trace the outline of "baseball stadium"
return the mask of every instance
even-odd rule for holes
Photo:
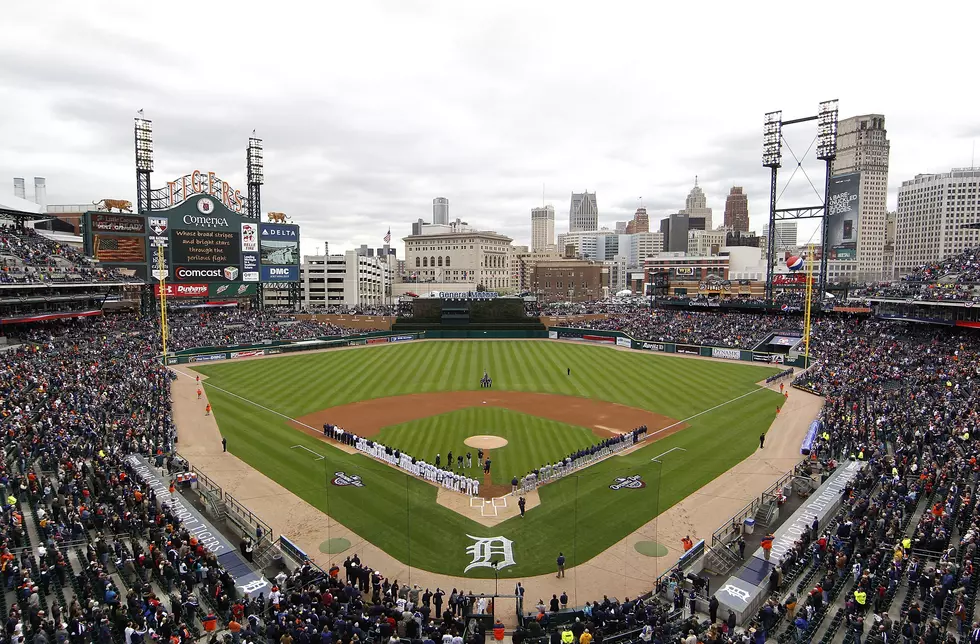
[[[776,642],[966,641],[973,623],[977,585],[972,562],[979,532],[977,436],[980,270],[978,249],[935,260],[895,282],[855,288],[829,285],[815,253],[781,259],[782,281],[769,280],[765,297],[709,285],[692,293],[669,285],[686,274],[648,268],[635,292],[554,302],[534,294],[482,288],[390,297],[369,305],[304,306],[300,249],[302,218],[261,212],[262,140],[251,138],[246,149],[248,188],[240,192],[211,172],[197,170],[153,189],[146,152],[153,128],[142,117],[136,121],[137,200],[103,199],[81,214],[77,231],[17,200],[0,199],[3,460],[2,560],[8,641],[134,642],[138,640],[268,642],[534,642]],[[291,305],[267,306],[270,291]]]

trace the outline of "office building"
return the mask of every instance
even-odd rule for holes
[[[636,233],[649,232],[649,217],[646,209],[640,206],[636,211],[631,221],[627,223],[625,234],[632,234]]]
[[[786,220],[775,221],[775,250],[778,251],[797,246],[798,232],[798,226],[796,221]],[[768,239],[769,231],[769,224],[763,225],[763,238]],[[769,243],[764,241],[766,245]]]
[[[628,266],[632,268],[642,267],[645,260],[658,255],[664,251],[664,235],[660,232],[643,232],[627,236],[629,239],[629,255]]]
[[[610,269],[601,262],[576,259],[559,259],[538,261],[532,270],[531,292],[536,295],[540,302],[545,303],[569,301],[574,302],[601,300],[608,295]]]
[[[693,256],[706,256],[717,255],[724,246],[726,239],[727,231],[723,230],[689,230],[688,234],[687,249],[687,254]]]
[[[427,226],[423,226],[423,234],[405,237],[406,271],[418,282],[448,284],[447,290],[463,290],[461,284],[481,285],[488,290],[511,289],[510,266],[511,238],[491,231],[478,231],[461,224],[448,226],[449,231],[435,230],[429,234]]]
[[[513,246],[510,257],[511,269],[511,285],[518,293],[529,292],[531,288],[531,283],[534,265],[540,261],[562,259],[561,253],[553,246],[543,251],[534,251],[525,246]]]
[[[726,200],[724,216],[724,226],[732,231],[745,232],[749,232],[749,217],[747,195],[745,195],[742,187],[733,186]]]
[[[615,228],[616,232],[621,234],[625,234],[628,226],[630,222],[622,221],[617,221],[615,224]]]
[[[433,198],[433,210],[432,223],[447,225],[449,224],[449,202],[448,198],[442,197]]]
[[[554,246],[555,242],[555,210],[553,205],[548,205],[531,209],[531,248],[535,251],[542,251],[547,247]]]
[[[898,207],[895,222],[894,273],[901,276],[922,265],[949,257],[980,245],[980,168],[954,168],[950,172],[937,174],[922,174],[902,183],[898,193]]]
[[[881,279],[884,272],[884,251],[886,228],[888,174],[890,143],[887,138],[884,115],[879,114],[870,114],[843,119],[839,122],[837,140],[837,154],[832,166],[832,175],[836,177],[853,173],[859,173],[856,225],[856,240],[853,257],[834,259],[832,255],[829,261],[835,263],[835,273],[851,281],[871,281]]]
[[[705,194],[698,184],[697,177],[696,177],[694,186],[686,198],[685,208],[678,212],[692,218],[698,217],[704,219],[703,229],[708,230],[712,230],[712,209],[707,206]]]
[[[598,213],[596,196],[596,192],[590,193],[586,191],[582,193],[572,193],[569,215],[569,232],[586,231],[594,231],[598,230]]]
[[[688,215],[684,213],[674,213],[661,221],[661,231],[664,241],[664,252],[687,252],[688,233],[690,229],[690,219]],[[703,227],[703,217],[701,221]]]
[[[576,231],[574,232],[563,233],[558,235],[558,252],[563,256],[568,256],[570,251],[572,257],[577,257],[591,259],[596,259],[598,255],[598,231]]]
[[[397,261],[393,255],[377,256],[368,256],[356,250],[348,250],[344,254],[330,255],[305,255],[300,266],[300,281],[301,307],[306,308],[318,308],[330,306],[379,306],[391,303],[390,288],[395,275]],[[267,285],[263,290],[263,303],[268,306],[290,306],[289,290],[284,288],[272,288]]]

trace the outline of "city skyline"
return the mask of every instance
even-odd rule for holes
[[[150,6],[106,3],[101,9],[63,3],[37,21],[37,7],[20,3],[6,8],[7,37],[0,45],[0,141],[0,180],[12,194],[12,177],[46,176],[49,204],[88,203],[103,198],[135,199],[131,120],[141,108],[154,123],[156,162],[154,187],[196,168],[211,169],[244,191],[244,147],[253,129],[266,145],[262,211],[284,211],[303,227],[303,253],[330,243],[341,248],[378,244],[390,227],[394,240],[409,234],[412,221],[431,218],[433,198],[447,196],[455,217],[531,244],[529,209],[546,203],[556,206],[555,231],[568,230],[568,196],[585,188],[599,195],[599,227],[630,219],[643,198],[653,231],[664,216],[683,208],[695,174],[718,223],[731,185],[743,186],[750,203],[750,230],[761,231],[767,210],[769,173],[760,163],[763,114],[780,108],[787,119],[815,114],[820,100],[839,98],[840,118],[871,113],[885,114],[891,146],[886,208],[896,210],[898,186],[917,175],[971,165],[973,142],[980,130],[971,108],[974,87],[961,83],[957,63],[929,69],[931,86],[956,88],[949,92],[909,92],[906,83],[928,64],[910,48],[899,48],[870,75],[841,73],[825,52],[845,45],[853,60],[880,60],[880,44],[827,29],[795,8],[774,19],[764,8],[709,3],[709,7],[595,6],[575,2],[468,6],[426,2],[316,6],[298,23],[289,12],[253,1],[213,3],[228,33],[247,33],[261,23],[263,57],[240,56],[223,45],[223,38],[194,39],[181,16],[182,0],[175,0],[173,11],[161,12]],[[937,60],[962,61],[980,8],[965,3],[943,35],[922,33],[923,44]],[[634,59],[676,61],[676,52],[687,43],[689,30],[671,30],[651,40],[646,24],[697,25],[701,41],[721,43],[736,32],[747,46],[726,50],[723,62],[711,46],[686,51],[683,64],[629,65]],[[893,34],[917,27],[912,15],[882,15],[874,6],[847,6],[849,23],[879,24]],[[815,43],[792,55],[772,54],[768,33],[789,28],[795,41]],[[803,206],[813,194],[801,172],[781,198]],[[815,132],[800,125],[784,133],[792,149],[802,156]],[[549,45],[580,26],[587,19],[591,37],[573,47]],[[221,74],[199,79],[186,72],[204,58]],[[803,163],[809,179],[818,187],[823,178],[819,163]],[[344,24],[337,35],[324,42],[318,23]],[[675,95],[725,96],[736,100],[675,101]],[[791,176],[796,161],[785,149],[782,179]],[[574,101],[554,101],[582,83]],[[445,38],[419,40],[418,33],[441,33]],[[403,107],[394,113],[388,97],[395,95]],[[812,230],[800,224],[801,242]],[[343,58],[345,65],[322,65]]]

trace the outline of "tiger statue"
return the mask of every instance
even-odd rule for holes
[[[120,213],[124,211],[132,214],[132,204],[129,200],[113,199],[103,199],[97,202],[93,202],[93,205],[97,207],[97,210],[111,212],[115,207]]]
[[[271,223],[287,223],[288,219],[287,215],[281,212],[267,212],[268,220]]]

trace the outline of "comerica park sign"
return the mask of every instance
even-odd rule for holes
[[[206,195],[221,202],[225,207],[237,214],[245,214],[247,210],[247,197],[239,190],[235,189],[227,182],[220,179],[214,172],[196,170],[175,180],[167,182],[166,186],[150,191],[150,197],[151,207],[155,210],[165,210],[173,207],[196,195]]]

